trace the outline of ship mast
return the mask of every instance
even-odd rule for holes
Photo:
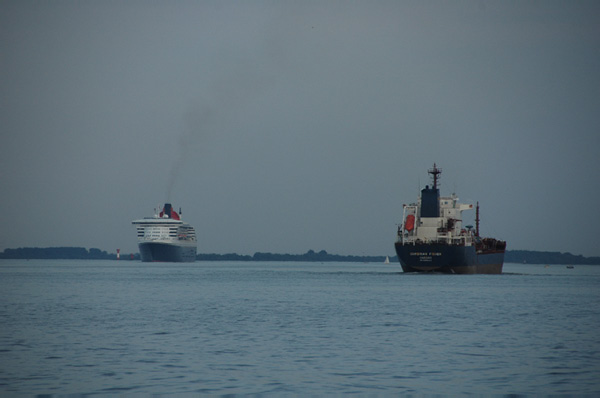
[[[442,170],[438,168],[437,169],[436,163],[434,163],[433,168],[429,170],[428,169],[428,173],[432,175],[433,181],[433,189],[439,188],[438,187],[438,182],[440,173],[441,175]]]
[[[475,221],[476,225],[475,236],[479,237],[479,224],[480,220],[479,215],[479,202],[477,202],[476,209],[476,217]]]

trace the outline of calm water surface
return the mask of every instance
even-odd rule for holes
[[[447,394],[600,395],[600,266],[557,266],[506,264],[503,275],[440,275],[402,274],[398,265],[341,263],[248,263],[202,262],[191,264],[143,264],[139,262],[46,260],[0,260],[0,396],[149,394],[158,395],[224,395],[228,394],[303,395],[356,394],[360,395]]]

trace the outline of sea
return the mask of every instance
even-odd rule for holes
[[[202,262],[178,264],[82,260],[0,260],[0,397],[225,396],[320,396],[343,395],[368,396],[600,396],[600,266],[505,264],[502,275],[406,274],[395,264],[371,263],[233,262]]]

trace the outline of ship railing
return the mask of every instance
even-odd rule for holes
[[[399,242],[400,242],[404,245],[415,245],[419,240],[413,237],[410,237],[402,236],[400,237],[399,238]]]
[[[168,240],[173,238],[167,235],[144,235],[144,236],[139,239],[143,239],[145,241],[153,241]]]
[[[437,244],[457,246],[472,246],[473,242],[471,238],[467,236],[460,236],[451,238],[445,237],[440,237],[439,235],[433,238],[428,238],[406,237],[408,236],[399,237],[398,242],[402,243],[402,245],[432,244]]]
[[[439,232],[438,230],[437,237],[435,237],[439,240],[448,240],[450,238],[450,234],[447,232]]]
[[[462,246],[470,246],[471,244],[472,243],[470,238],[466,236],[457,236],[459,237],[455,237],[452,239],[452,243],[453,245]]]

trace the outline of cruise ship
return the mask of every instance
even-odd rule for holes
[[[441,169],[434,163],[433,168],[427,171],[432,177],[432,187],[427,186],[423,189],[417,203],[403,206],[403,222],[398,231],[395,247],[403,272],[433,272],[467,274],[498,274],[502,272],[506,242],[489,237],[481,238],[479,230],[479,203],[476,207],[475,229],[470,225],[462,226],[462,211],[473,209],[473,204],[460,204],[456,195],[440,197],[439,184]]]
[[[166,203],[159,213],[155,208],[155,213],[153,217],[147,217],[131,222],[137,229],[138,244],[142,262],[194,262],[196,258],[197,243],[195,231],[192,226],[182,221],[180,216],[181,210],[177,213],[170,203]]]

